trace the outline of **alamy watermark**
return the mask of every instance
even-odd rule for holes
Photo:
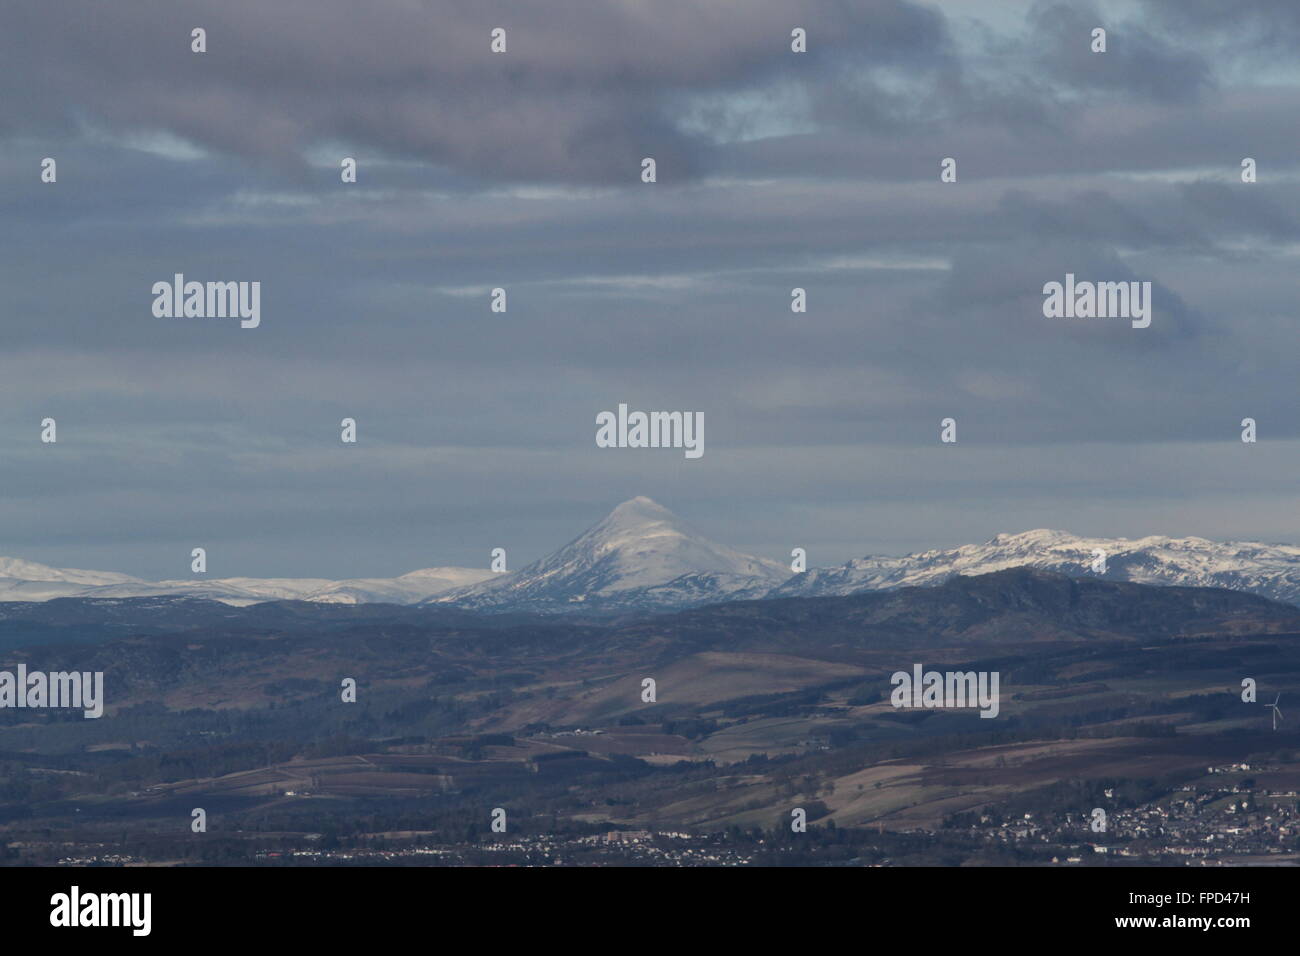
[[[1129,318],[1133,328],[1148,328],[1151,323],[1151,281],[1106,282],[1076,281],[1073,273],[1066,273],[1065,283],[1053,281],[1043,285],[1043,315],[1049,318]]]
[[[154,316],[160,318],[216,318],[239,317],[241,328],[257,328],[260,324],[260,281],[211,281],[204,283],[196,281],[185,282],[183,274],[174,274],[173,282],[161,281],[154,283],[151,290],[155,298],[152,309]]]
[[[132,934],[137,937],[148,936],[151,931],[151,908],[152,896],[150,892],[114,893],[82,892],[78,885],[72,885],[68,893],[56,893],[51,898],[50,925],[58,928],[95,927],[127,927],[132,929]]]
[[[891,703],[896,708],[953,708],[980,707],[980,718],[996,718],[1000,708],[999,688],[1000,672],[922,672],[922,664],[914,664],[912,673],[900,671],[891,675],[891,684],[896,685],[891,695]]]
[[[25,664],[17,664],[16,672],[0,670],[0,708],[67,708],[82,709],[86,719],[100,718],[103,712],[103,672],[56,672],[28,671]]]
[[[657,411],[653,412],[628,411],[628,405],[620,403],[617,412],[603,411],[597,414],[596,446],[602,448],[683,448],[687,459],[698,459],[704,454],[704,417],[702,412]]]

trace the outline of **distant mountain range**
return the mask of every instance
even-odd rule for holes
[[[0,602],[46,601],[57,598],[126,598],[164,596],[200,597],[238,606],[276,600],[293,600],[350,604],[384,602],[410,605],[431,596],[491,577],[490,570],[450,567],[416,570],[395,578],[334,580],[314,578],[237,578],[174,580],[153,582],[114,572],[62,569],[12,558],[0,558]]]
[[[1217,542],[1197,537],[1175,538],[1155,535],[1138,539],[1078,537],[1062,531],[1039,529],[1016,534],[999,534],[988,542],[897,557],[864,557],[837,567],[812,570],[792,578],[768,595],[773,597],[845,595],[871,590],[938,583],[955,574],[981,574],[1017,567],[1027,567],[1074,576],[1166,586],[1217,587],[1250,592],[1288,603],[1300,605],[1300,547],[1249,542]],[[1105,554],[1106,573],[1096,574],[1091,569],[1097,551]]]
[[[16,559],[0,558],[0,601],[44,601],[56,598],[200,597],[238,606],[283,599],[342,604],[384,603],[437,605],[470,611],[545,613],[616,613],[682,609],[720,602],[766,598],[841,596],[918,585],[937,585],[956,575],[975,575],[1022,567],[1079,577],[1167,586],[1228,588],[1300,605],[1300,547],[1249,542],[1216,542],[1197,537],[1085,538],[1050,529],[998,535],[988,542],[897,557],[867,556],[839,566],[792,573],[785,563],[744,554],[698,535],[668,509],[643,496],[622,503],[597,524],[555,552],[514,572],[494,573],[486,569],[434,567],[387,579],[238,578],[147,581],[118,573],[55,568]],[[1102,575],[1092,570],[1098,551],[1105,554],[1106,570]]]
[[[394,682],[431,669],[446,681],[460,668],[490,673],[504,668],[518,680],[521,672],[502,663],[512,658],[536,666],[573,667],[572,654],[586,662],[666,662],[708,653],[778,655],[828,654],[838,661],[849,649],[896,652],[944,647],[1021,647],[1066,642],[1165,640],[1180,637],[1300,634],[1300,608],[1242,592],[1208,588],[1159,587],[1065,576],[1057,573],[1019,568],[972,576],[956,576],[942,583],[831,597],[732,601],[667,613],[656,611],[582,620],[551,614],[482,614],[447,606],[275,601],[242,607],[194,597],[78,598],[0,604],[0,649],[26,660],[53,654],[59,667],[110,671],[119,690],[144,682],[202,682],[215,675],[237,684],[233,670],[256,674],[256,682],[279,682],[289,676],[322,673],[318,655],[325,653]],[[538,665],[537,647],[546,647],[549,664]],[[630,695],[625,705],[635,707],[640,696]],[[181,644],[196,653],[176,654]]]

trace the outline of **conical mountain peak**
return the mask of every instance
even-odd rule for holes
[[[680,603],[672,582],[689,590],[693,604],[713,596],[719,601],[738,593],[765,591],[790,575],[782,565],[742,553],[701,536],[666,507],[643,495],[620,503],[609,514],[564,547],[514,573],[434,599],[470,607],[510,606],[543,609],[590,606],[621,601],[668,606]],[[642,593],[653,588],[653,595]]]

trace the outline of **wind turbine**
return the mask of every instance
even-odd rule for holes
[[[1272,705],[1268,705],[1272,708],[1273,724],[1273,731],[1274,729],[1276,732],[1278,720],[1282,719],[1282,714],[1278,706],[1278,702],[1280,702],[1280,692]]]

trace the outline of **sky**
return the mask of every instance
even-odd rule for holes
[[[569,541],[625,498],[647,494],[717,541],[779,561],[803,546],[811,566],[967,543],[1041,526],[1103,537],[1180,536],[1300,543],[1296,278],[1300,273],[1300,5],[1287,1],[1150,0],[1132,3],[676,0],[506,2],[265,0],[47,0],[0,11],[0,197],[5,253],[0,259],[0,555],[160,578],[187,576],[192,547],[205,547],[212,576],[386,576],[437,565],[483,566],[503,546],[515,568]],[[618,407],[703,412],[705,452],[596,447],[596,414]],[[1045,318],[1042,286],[1069,273],[1082,280],[1151,282],[1152,320]],[[262,322],[154,316],[152,286],[179,273],[194,281],[260,281]],[[340,442],[342,418],[357,420],[357,443]],[[357,159],[357,182],[341,182],[342,158]],[[940,421],[956,419],[957,442],[940,442]],[[1244,417],[1257,420],[1258,442],[1240,441]],[[807,30],[807,53],[790,51],[794,27]],[[957,160],[957,182],[939,181],[945,157]],[[641,182],[642,158],[656,159],[656,183]],[[41,182],[43,158],[57,160],[57,182]],[[790,311],[794,287],[806,289],[807,312]],[[1091,52],[1093,28],[1106,29],[1107,52]],[[1241,182],[1244,157],[1257,161],[1257,182]],[[57,442],[40,441],[44,418],[57,421]],[[495,287],[507,291],[507,312],[489,309]],[[206,30],[206,53],[191,52],[193,28]],[[506,30],[506,53],[489,49],[496,27]]]

